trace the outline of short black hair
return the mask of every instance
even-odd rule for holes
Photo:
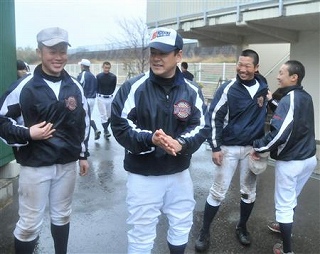
[[[242,51],[240,56],[251,57],[253,60],[254,67],[255,66],[259,64],[259,56],[257,52],[253,50],[249,49],[244,50]]]
[[[20,60],[17,60],[17,70],[27,70],[27,66],[24,61]]]
[[[182,62],[181,65],[184,69],[188,69],[188,63],[186,62]]]
[[[305,68],[302,63],[296,60],[289,60],[284,64],[288,66],[288,72],[290,76],[297,74],[298,78],[297,84],[300,85],[305,75]]]
[[[111,63],[108,61],[104,61],[102,65],[102,66],[106,65],[111,66]]]

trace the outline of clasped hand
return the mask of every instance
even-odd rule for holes
[[[152,137],[152,141],[154,145],[155,145],[162,148],[164,150],[169,154],[174,156],[178,155],[176,154],[181,151],[182,147],[177,140],[168,135],[161,129],[157,130],[156,130]]]

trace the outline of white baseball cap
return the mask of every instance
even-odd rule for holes
[[[254,160],[249,154],[249,168],[253,173],[257,175],[260,174],[266,170],[268,161],[269,153],[270,152],[267,152],[263,153],[259,153],[260,159],[258,160]]]
[[[83,59],[79,62],[77,63],[80,65],[88,66],[88,68],[91,64],[91,62],[87,59]]]
[[[181,36],[173,29],[167,28],[155,28],[152,32],[151,34],[149,46],[150,48],[154,48],[159,50],[165,53],[168,53],[178,49],[182,50],[183,46],[183,40]]]

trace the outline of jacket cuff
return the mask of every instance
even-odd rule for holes
[[[219,147],[214,147],[216,148],[210,147],[212,148],[212,152],[217,152],[221,151],[221,148]]]
[[[152,141],[153,133],[148,133],[148,135],[146,139],[146,142],[148,146],[153,147],[155,146]]]

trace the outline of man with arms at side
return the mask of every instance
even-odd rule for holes
[[[281,91],[282,97],[278,103],[270,123],[270,131],[262,138],[254,141],[253,146],[256,153],[252,153],[253,159],[259,160],[259,153],[270,151],[271,158],[275,159],[275,191],[274,196],[275,200],[276,218],[277,223],[272,223],[270,227],[274,231],[280,230],[281,235],[283,240],[283,244],[278,243],[274,245],[273,250],[274,254],[293,253],[292,249],[291,235],[295,209],[298,203],[297,199],[307,181],[315,169],[317,164],[316,153],[316,146],[314,124],[314,110],[312,98],[303,88],[301,83],[305,75],[305,69],[301,62],[294,60],[289,60],[281,66],[277,78]],[[304,253],[308,253],[307,248]]]
[[[7,91],[3,94],[0,100],[0,137],[7,144],[12,146],[16,160],[21,166],[19,181],[19,219],[14,230],[15,254],[32,254],[34,250],[42,226],[47,201],[50,213],[51,230],[56,254],[67,254],[72,198],[75,186],[77,166],[77,160],[79,164],[81,176],[87,175],[89,166],[87,160],[87,150],[84,140],[88,138],[89,126],[89,118],[87,104],[81,85],[64,70],[67,60],[67,51],[69,44],[67,31],[58,27],[42,29],[37,36],[38,47],[37,52],[41,61],[33,73],[11,85]]]
[[[235,171],[238,169],[240,173],[240,219],[236,226],[236,235],[239,241],[242,245],[249,246],[251,243],[250,235],[247,229],[247,222],[252,211],[256,197],[256,185],[257,175],[252,172],[249,167],[249,155],[252,149],[253,140],[264,136],[264,128],[267,111],[267,101],[266,96],[268,92],[268,88],[264,78],[260,75],[256,75],[259,67],[259,57],[257,53],[250,49],[242,51],[239,57],[236,68],[237,74],[235,78],[226,82],[219,87],[210,106],[207,122],[211,127],[211,137],[209,141],[212,151],[212,160],[214,164],[213,171],[213,183],[208,195],[204,211],[203,224],[195,244],[196,251],[204,251],[209,248],[210,240],[210,226],[222,202],[225,198]]]
[[[98,107],[100,114],[101,118],[101,122],[104,130],[104,135],[105,139],[108,139],[111,135],[108,129],[109,126],[111,121],[111,105],[116,87],[117,83],[117,79],[116,75],[110,72],[111,67],[111,63],[106,61],[107,62],[104,62],[102,66],[103,72],[99,73],[96,77],[97,77],[97,87],[98,85],[97,92],[97,99]]]
[[[150,71],[125,82],[118,91],[112,105],[112,115],[111,128],[116,139],[125,149],[124,169],[128,171],[127,188],[127,206],[130,214],[126,222],[133,226],[128,232],[128,254],[137,253],[150,254],[156,237],[156,228],[161,211],[167,216],[169,223],[167,238],[170,253],[180,254],[184,253],[193,221],[193,212],[195,204],[192,181],[188,170],[192,154],[198,149],[208,136],[208,129],[205,125],[205,118],[206,106],[200,89],[194,82],[186,82],[177,65],[182,59],[183,38],[174,30],[166,28],[159,28],[152,31],[150,43]]]

